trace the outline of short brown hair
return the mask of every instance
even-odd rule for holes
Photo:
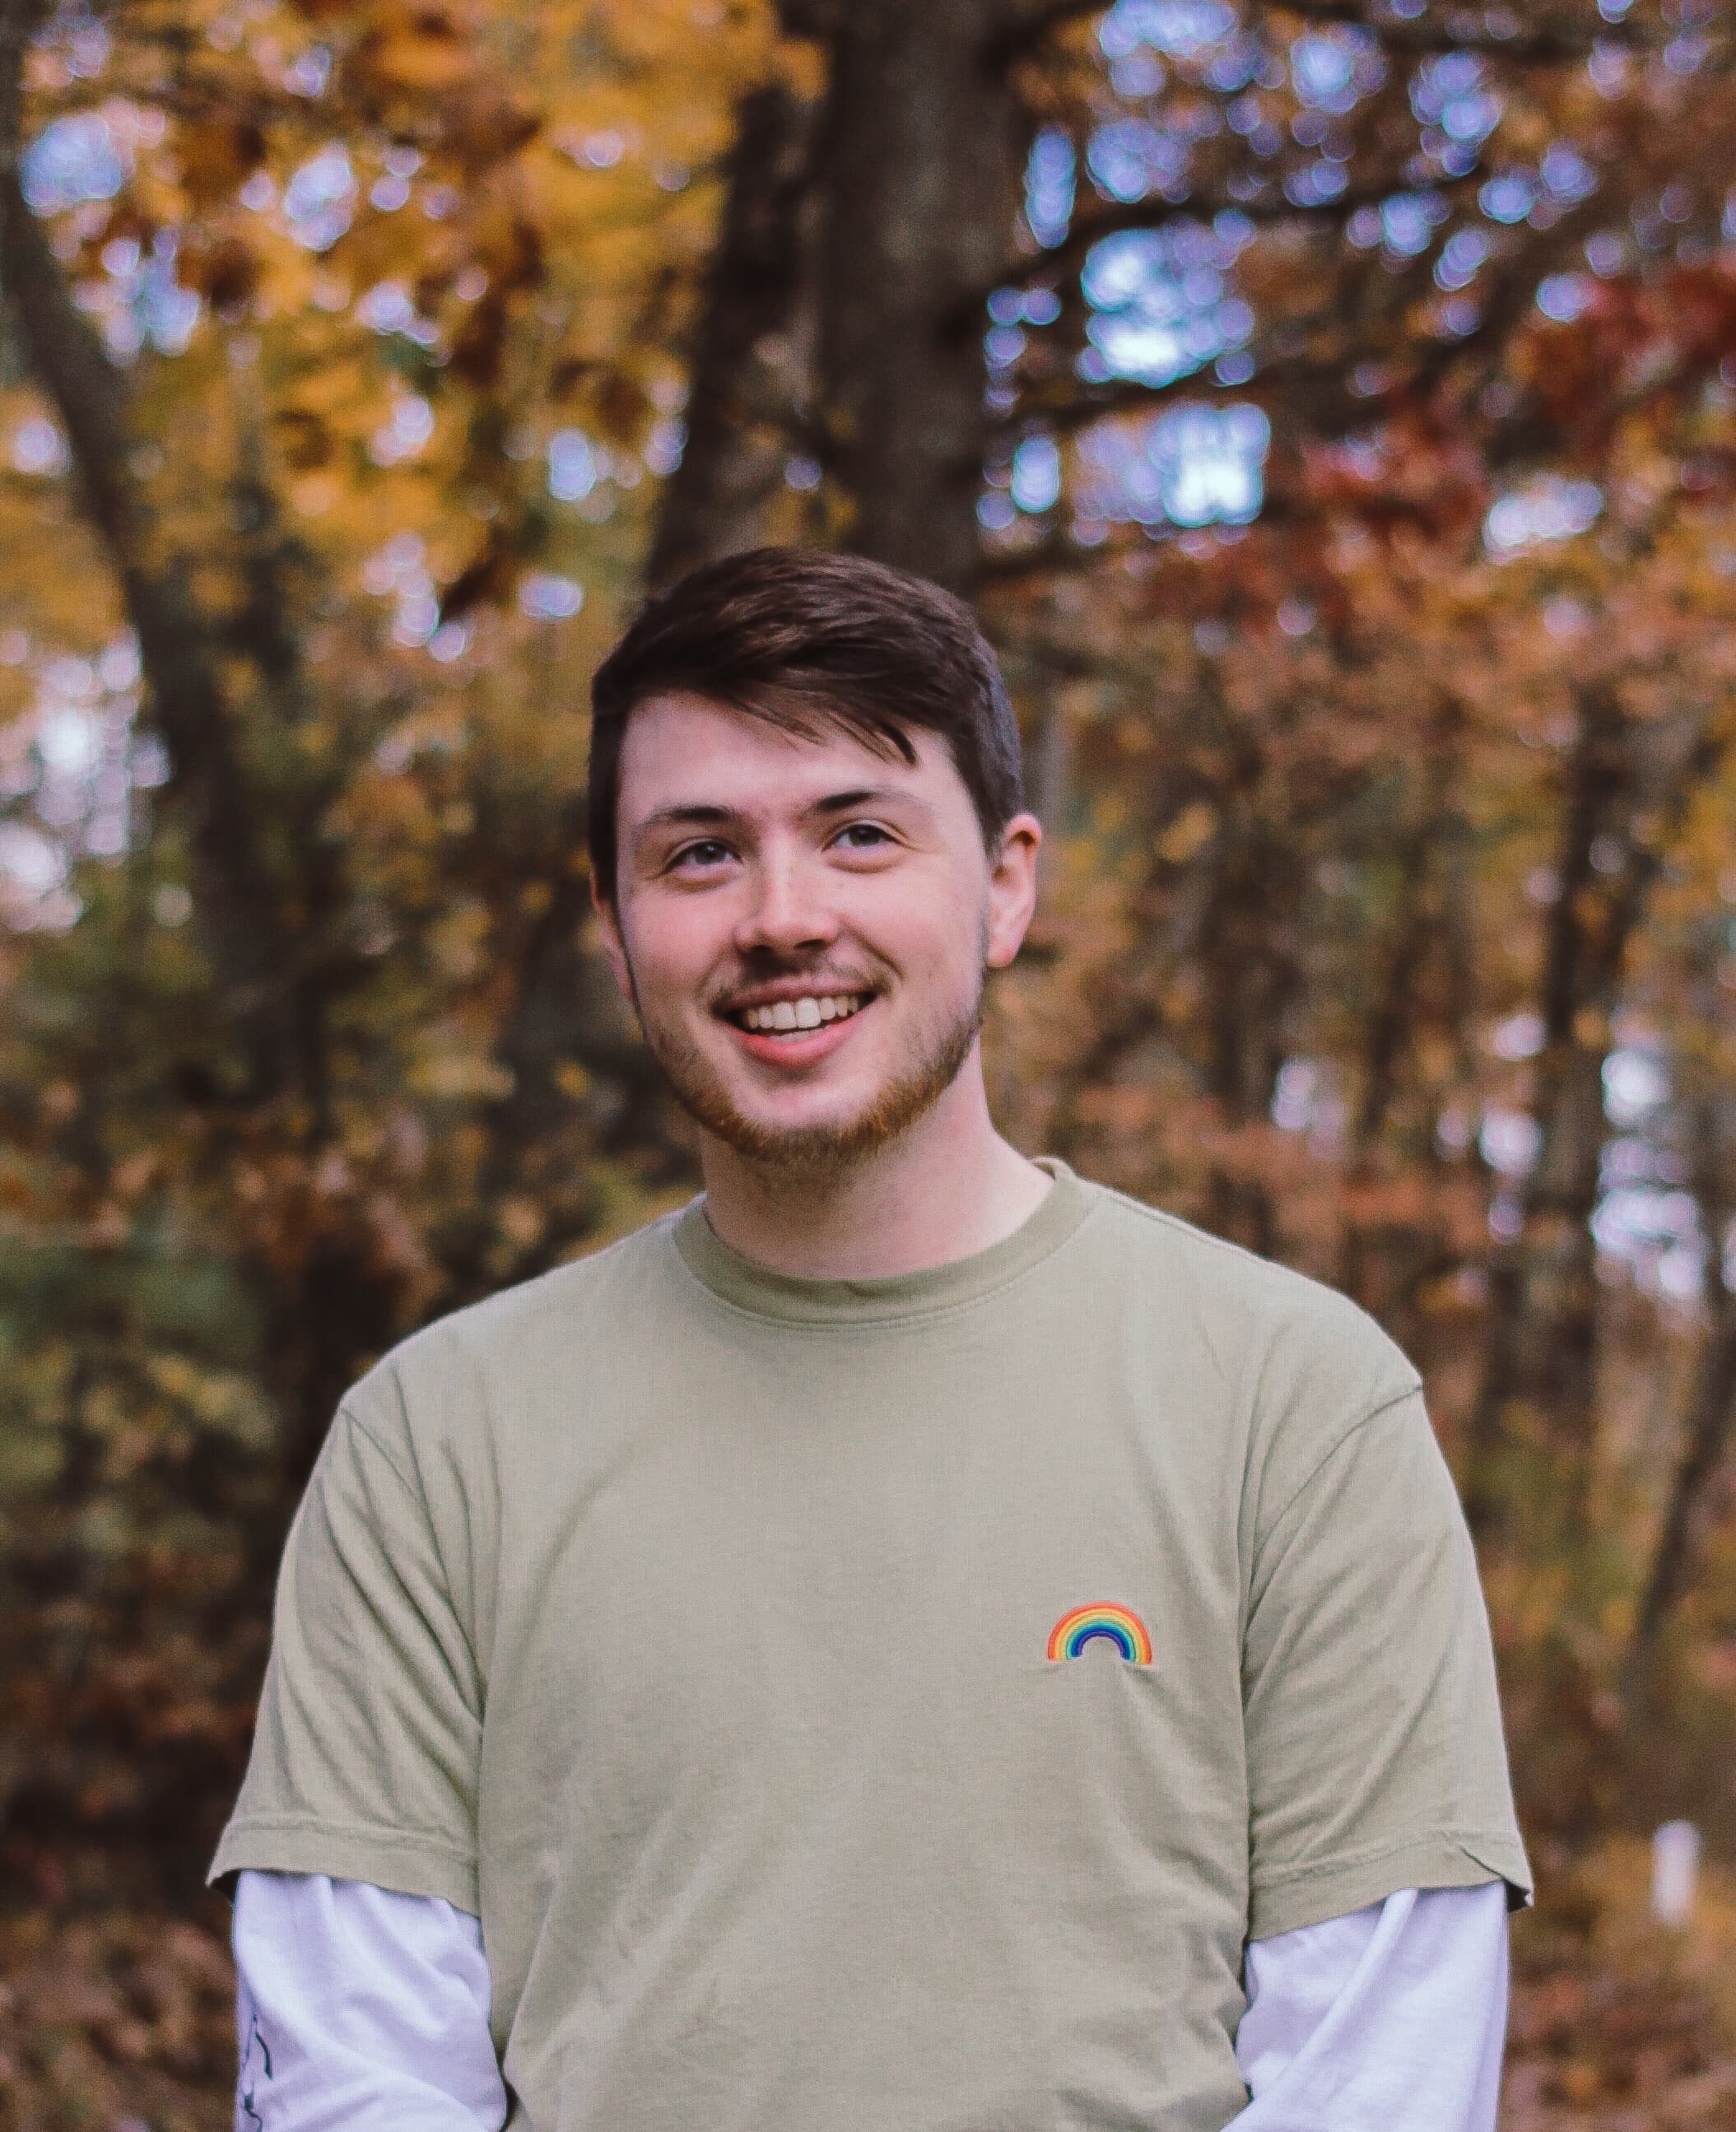
[[[971,795],[989,850],[1024,803],[1017,722],[994,655],[964,603],[923,577],[851,555],[763,546],[703,564],[645,601],[593,678],[587,812],[592,872],[599,896],[616,900],[620,759],[626,721],[635,705],[662,691],[688,690],[797,732],[840,726],[880,751],[915,760],[908,730],[917,727],[941,735]]]

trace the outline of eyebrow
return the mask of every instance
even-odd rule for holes
[[[636,834],[674,828],[715,828],[727,826],[743,819],[742,811],[713,804],[678,803],[655,810],[634,826]],[[813,803],[803,811],[811,816],[825,816],[851,811],[865,805],[897,804],[925,808],[926,804],[918,795],[894,786],[864,786],[831,794]]]
[[[914,794],[899,787],[881,785],[850,789],[818,801],[807,811],[818,814],[851,811],[861,807],[890,804],[912,804],[925,809],[927,804]]]
[[[669,827],[701,827],[725,825],[740,818],[736,811],[721,806],[697,804],[674,804],[655,811],[633,827],[641,832]]]

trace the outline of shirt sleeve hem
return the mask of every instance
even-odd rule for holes
[[[1530,1904],[1532,1880],[1523,1846],[1509,1831],[1437,1831],[1372,1851],[1277,1870],[1250,1887],[1249,1939],[1262,1940],[1369,1907],[1403,1890],[1480,1885],[1498,1880],[1507,1883],[1508,1910]]]
[[[473,1856],[434,1839],[391,1831],[340,1827],[293,1817],[259,1816],[236,1821],[224,1832],[207,1875],[207,1885],[227,1884],[242,1870],[315,1874],[367,1883],[394,1892],[441,1898],[471,1915],[480,1915],[477,1867]]]

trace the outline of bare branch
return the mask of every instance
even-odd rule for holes
[[[1611,25],[1602,21],[1583,29],[1555,26],[1504,36],[1487,28],[1479,30],[1388,16],[1371,17],[1373,12],[1364,0],[1284,0],[1266,11],[1318,23],[1360,27],[1377,36],[1390,50],[1422,55],[1469,50],[1527,65],[1557,65],[1584,60],[1598,44],[1614,41],[1642,46],[1658,41],[1641,25]]]
[[[1551,25],[1503,35],[1495,29],[1408,19],[1378,12],[1364,0],[1281,0],[1253,10],[1262,20],[1274,16],[1367,30],[1394,53],[1422,55],[1455,51],[1475,51],[1520,65],[1547,65],[1582,61],[1599,43],[1620,42],[1641,48],[1662,41],[1657,31],[1640,24]],[[1106,0],[1037,0],[990,41],[983,53],[985,65],[1004,67],[1029,54],[1052,32],[1077,20],[1106,12]]]
[[[996,286],[1021,286],[1060,267],[1068,272],[1104,238],[1129,231],[1158,232],[1177,221],[1211,222],[1221,214],[1235,214],[1259,228],[1312,225],[1325,233],[1340,228],[1362,208],[1379,205],[1397,192],[1416,190],[1399,175],[1389,172],[1379,180],[1363,180],[1330,203],[1303,207],[1284,197],[1263,201],[1242,201],[1226,194],[1192,195],[1182,201],[1106,202],[1074,218],[1065,238],[1038,253],[1010,261],[981,294],[983,303]],[[1440,179],[1430,190],[1450,199],[1473,192],[1487,174],[1480,166],[1461,177]]]

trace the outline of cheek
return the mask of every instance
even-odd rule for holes
[[[906,983],[918,988],[962,971],[973,973],[980,968],[982,922],[985,913],[983,882],[976,877],[936,873],[899,883],[887,893],[857,896],[842,914],[848,929],[876,955],[898,969]]]
[[[730,937],[728,919],[699,899],[647,897],[622,915],[623,940],[640,994],[690,990],[712,969]]]

